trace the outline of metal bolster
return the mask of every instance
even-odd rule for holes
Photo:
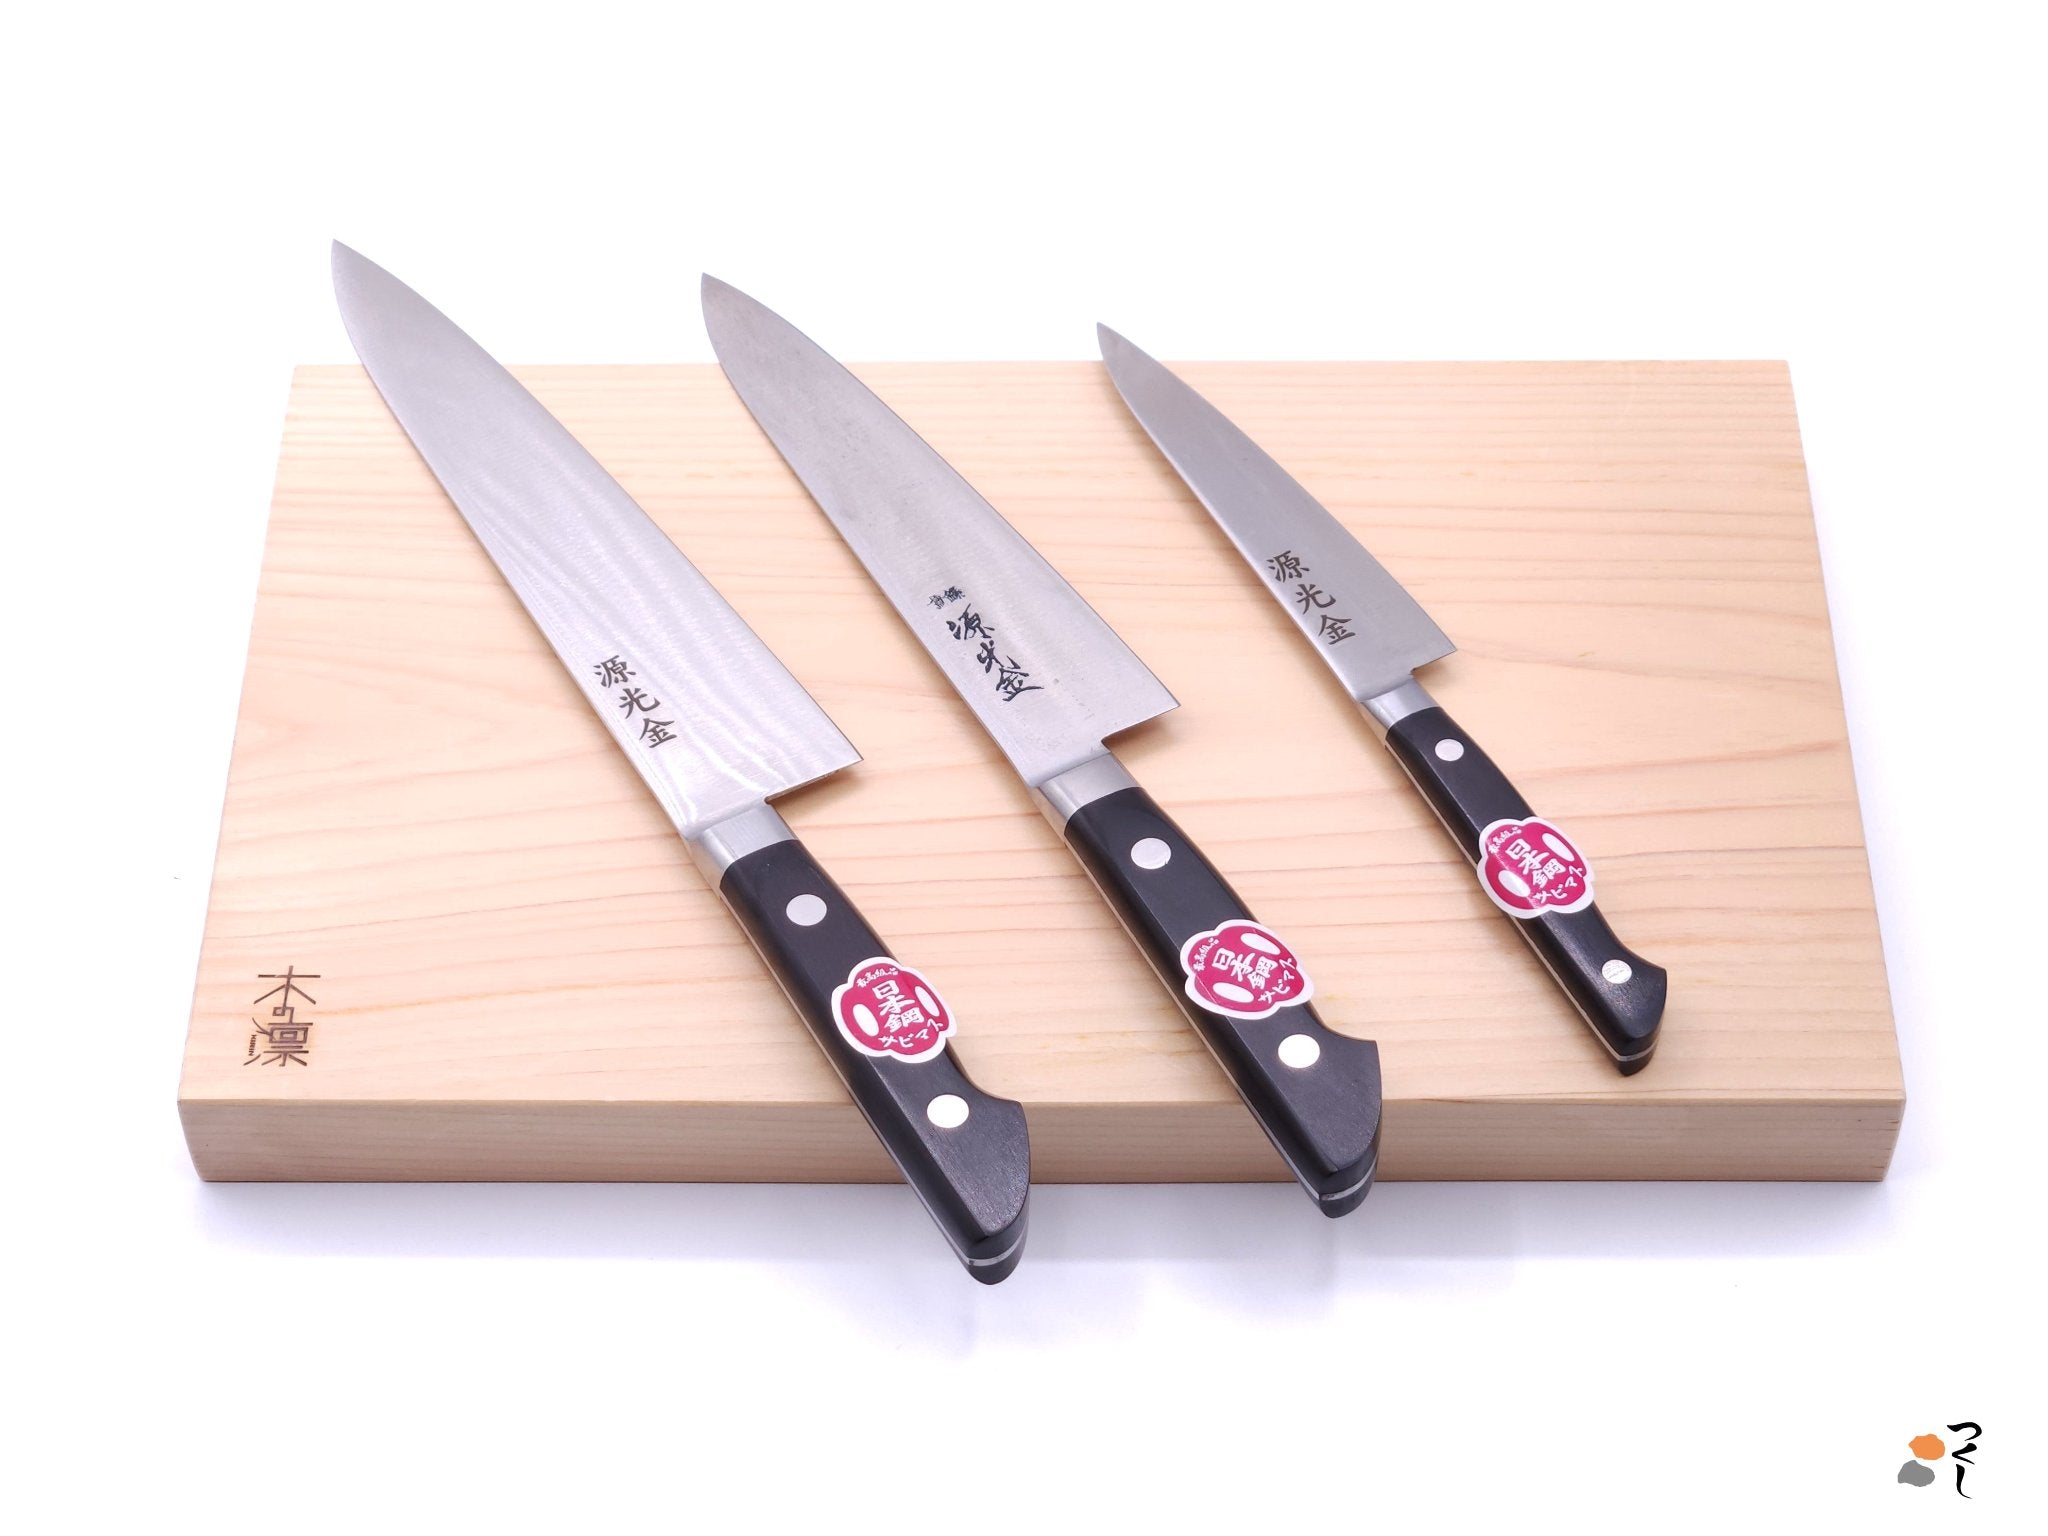
[[[1395,688],[1362,701],[1362,708],[1379,726],[1383,734],[1404,718],[1435,706],[1435,702],[1422,685],[1411,676]]]
[[[1106,750],[1032,788],[1032,797],[1054,829],[1062,832],[1069,819],[1084,806],[1123,790],[1137,787],[1136,782],[1114,755]]]
[[[763,848],[796,838],[793,831],[772,807],[763,802],[714,824],[686,840],[692,859],[714,889],[718,888],[727,869],[740,859]]]

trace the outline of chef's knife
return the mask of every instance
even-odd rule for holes
[[[1325,1029],[1310,1005],[1312,980],[1286,941],[1254,920],[1223,878],[1105,748],[1105,739],[1176,707],[1169,692],[1071,586],[932,448],[847,370],[781,318],[725,283],[706,277],[702,302],[714,349],[741,399],[1010,761],[1114,908],[1295,1175],[1327,1215],[1343,1215],[1365,1199],[1376,1164],[1381,1109],[1377,1046]]]
[[[953,1054],[954,1021],[931,981],[897,961],[767,801],[859,761],[858,754],[811,697],[625,491],[535,398],[453,323],[386,271],[337,242],[332,256],[337,299],[352,342],[388,405],[585,695],[684,838],[693,858],[739,920],[891,1156],[976,1280],[995,1284],[1017,1266],[1027,1226],[1028,1140],[1021,1106],[977,1089]]]
[[[1100,345],[1111,379],[1136,418],[1352,696],[1385,733],[1386,744],[1476,869],[1482,887],[1542,960],[1625,1076],[1643,1069],[1654,1050],[1666,1001],[1666,972],[1622,946],[1593,901],[1592,869],[1579,843],[1532,809],[1495,764],[1414,679],[1413,671],[1455,649],[1421,607],[1336,519],[1234,423],[1162,365],[1114,331],[1098,326]]]

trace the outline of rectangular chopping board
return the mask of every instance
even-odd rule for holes
[[[1138,429],[1096,364],[885,364],[856,369],[1006,514],[1161,676],[1182,707],[1116,743],[1127,764],[1307,963],[1327,1022],[1382,1046],[1385,1179],[1880,1179],[1902,1117],[1902,1081],[1789,378],[1778,362],[1534,364],[1226,363],[1181,368],[1364,539],[1461,647],[1426,673],[1427,686],[1594,859],[1601,904],[1627,943],[1670,969],[1671,1006],[1653,1065],[1624,1080],[1489,900],[1378,738]],[[756,955],[357,367],[306,367],[295,378],[269,529],[179,1101],[194,1161],[207,1179],[883,1181],[897,1176]],[[1283,1180],[1287,1173],[1073,858],[711,365],[546,367],[518,370],[825,705],[865,760],[778,805],[897,953],[941,983],[972,1076],[1027,1106],[1039,1181]]]

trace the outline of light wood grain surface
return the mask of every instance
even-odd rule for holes
[[[856,369],[1026,534],[1160,675],[1182,707],[1118,743],[1126,763],[1309,964],[1328,1023],[1381,1042],[1387,1094],[1383,1178],[1880,1178],[1904,1099],[1791,392],[1778,363],[1186,364],[1181,370],[1364,538],[1461,646],[1424,679],[1441,702],[1595,859],[1601,905],[1629,945],[1671,970],[1671,1007],[1655,1063],[1623,1080],[1496,910],[1365,722],[1125,413],[1094,364],[879,364]],[[301,369],[286,428],[180,1098],[197,1165],[208,1178],[888,1179],[895,1176],[771,979],[357,368]],[[958,1050],[984,1088],[1025,1101],[1039,1179],[1283,1179],[1286,1173],[1052,830],[711,366],[519,370],[809,687],[866,756],[860,766],[780,802],[784,814],[901,955],[938,977],[963,1028]],[[246,1061],[255,999],[287,965],[317,974],[305,1062]]]

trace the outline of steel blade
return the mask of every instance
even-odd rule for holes
[[[707,275],[702,286],[708,332],[725,372],[754,417],[1025,781],[1035,786],[1098,753],[1105,739],[1173,708],[1176,700],[1112,629],[1010,524],[908,425],[845,368],[790,324],[743,293]]]
[[[337,242],[333,254],[334,286],[346,328],[377,389],[600,717],[685,836],[859,760],[859,755],[805,690],[627,493],[532,395],[452,322],[388,272]]]
[[[1456,649],[1423,609],[1336,518],[1233,422],[1156,360],[1106,326],[1097,326],[1101,352],[1113,382],[1134,416],[1356,700],[1362,703],[1402,684],[1417,668]]]

